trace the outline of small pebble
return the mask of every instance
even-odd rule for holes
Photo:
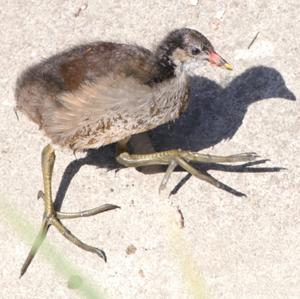
[[[141,268],[138,272],[138,273],[143,279],[145,277],[144,273],[142,269]]]
[[[132,245],[132,244],[128,246],[126,250],[127,255],[131,255],[135,253],[137,249],[134,245]]]
[[[76,17],[78,17],[82,11],[86,10],[88,6],[88,4],[86,3],[84,4],[80,7],[79,8],[75,14],[73,15]]]

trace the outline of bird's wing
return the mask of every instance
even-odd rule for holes
[[[134,77],[111,74],[100,78],[95,83],[84,83],[77,91],[63,93],[57,97],[55,103],[48,101],[43,117],[44,121],[44,129],[47,135],[56,143],[63,145],[67,144],[77,136],[78,140],[93,137],[98,138],[98,146],[117,141],[122,139],[138,131],[144,131],[148,129],[146,123],[142,125],[148,115],[149,116],[157,94],[154,94],[151,87],[138,81]]]
[[[121,73],[127,76],[131,76],[143,82],[148,81],[156,70],[152,52],[140,46],[105,42],[97,42],[81,46],[78,46],[57,56],[49,60],[49,63],[52,67],[52,73],[55,73],[59,81],[63,81],[65,90],[72,91],[78,89],[83,82],[92,82],[98,80],[98,78],[105,76],[110,73],[117,74]]]

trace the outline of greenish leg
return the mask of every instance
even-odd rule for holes
[[[203,180],[219,188],[222,186],[218,181],[208,174],[200,171],[191,166],[188,162],[203,163],[226,163],[243,162],[247,162],[255,160],[259,156],[255,153],[244,153],[235,155],[225,156],[218,156],[206,154],[202,154],[197,152],[186,151],[180,150],[170,150],[156,153],[148,154],[130,154],[126,152],[121,153],[116,159],[119,163],[128,167],[136,167],[154,165],[169,165],[163,179],[160,185],[159,190],[160,191],[164,189],[172,173],[178,165],[194,176],[201,180]]]
[[[167,169],[159,187],[159,192],[160,192],[165,189],[166,186],[168,181],[169,181],[170,177],[172,173],[178,165],[177,161],[176,160],[172,160],[169,165]]]
[[[109,204],[105,204],[98,207],[91,209],[78,212],[69,213],[65,212],[56,212],[56,215],[58,219],[70,219],[86,217],[92,216],[97,214],[101,213],[114,209],[119,208],[119,206]]]
[[[119,207],[115,205],[106,204],[93,209],[83,211],[74,213],[67,213],[55,211],[52,199],[52,190],[51,186],[52,176],[55,159],[55,155],[54,150],[51,145],[47,145],[42,152],[42,168],[44,187],[44,192],[39,191],[38,198],[42,197],[44,201],[44,213],[41,228],[27,257],[21,269],[20,278],[24,275],[34,257],[46,236],[48,230],[51,224],[68,240],[82,249],[96,254],[106,261],[106,257],[104,251],[95,247],[90,246],[82,242],[76,237],[61,223],[60,219],[71,219],[75,218],[92,216],[100,213],[114,209]]]

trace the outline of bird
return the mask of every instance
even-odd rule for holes
[[[32,261],[45,237],[50,226],[54,226],[64,237],[82,249],[96,254],[106,261],[105,252],[101,249],[85,244],[68,230],[61,220],[66,219],[91,216],[109,210],[119,208],[115,205],[107,204],[86,211],[71,213],[56,211],[52,199],[51,181],[55,159],[55,146],[67,148],[73,151],[84,151],[101,147],[113,143],[117,143],[116,158],[117,162],[126,167],[135,167],[151,165],[166,165],[167,169],[158,190],[163,190],[175,168],[179,166],[194,176],[220,188],[220,183],[212,177],[193,167],[190,163],[210,163],[251,161],[257,158],[256,153],[251,152],[228,156],[215,156],[176,149],[146,154],[130,154],[126,148],[131,136],[139,133],[148,131],[178,118],[187,109],[190,93],[190,75],[194,70],[208,63],[232,71],[232,66],[216,52],[211,42],[198,30],[187,28],[179,28],[168,33],[152,51],[141,46],[130,44],[105,41],[98,41],[76,46],[55,55],[24,70],[17,79],[15,91],[15,111],[22,111],[52,141],[43,148],[41,156],[44,191],[38,194],[44,199],[44,213],[40,230],[22,267],[20,277],[24,275]]]

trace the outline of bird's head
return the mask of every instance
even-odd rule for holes
[[[214,48],[208,39],[201,33],[195,30],[187,28],[183,28],[171,31],[159,45],[157,49],[156,54],[160,62],[167,67],[172,66],[177,69],[188,70],[196,68],[208,62],[214,65],[225,68],[232,71],[232,66],[215,51]]]

